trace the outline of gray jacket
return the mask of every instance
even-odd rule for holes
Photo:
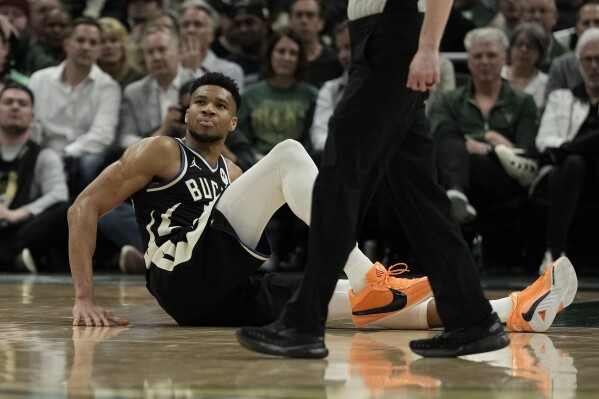
[[[125,148],[142,138],[148,137],[161,126],[162,120],[159,95],[152,76],[149,75],[126,86],[125,88],[120,111],[120,118],[118,132],[118,142],[120,146]],[[179,84],[182,84],[199,76],[190,70],[181,67]]]

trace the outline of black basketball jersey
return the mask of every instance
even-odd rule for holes
[[[225,158],[221,155],[215,165],[211,165],[197,152],[185,145],[182,140],[175,138],[180,148],[181,166],[177,174],[168,182],[152,183],[131,196],[137,221],[146,251],[146,260],[150,259],[155,264],[161,268],[171,270],[175,265],[189,260],[193,247],[198,240],[207,224],[211,211],[219,196],[230,183],[229,172]],[[179,258],[175,261],[175,252]]]

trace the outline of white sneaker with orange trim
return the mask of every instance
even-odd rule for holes
[[[390,266],[388,270],[377,261],[366,275],[367,285],[357,294],[349,289],[349,297],[352,310],[352,319],[354,324],[359,327],[370,323],[420,303],[432,296],[432,291],[427,277],[417,278],[399,278],[395,276],[409,271],[407,265],[403,263]]]
[[[571,304],[577,291],[578,283],[575,270],[568,258],[560,257],[548,267],[544,273],[531,285],[522,291],[511,293],[512,309],[508,317],[506,324],[511,331],[530,332],[542,332],[547,330],[552,324],[557,313]]]

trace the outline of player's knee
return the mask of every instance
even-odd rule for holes
[[[273,148],[271,152],[275,152],[285,160],[303,160],[309,158],[309,156],[302,144],[297,141],[292,139],[287,140],[283,141]]]

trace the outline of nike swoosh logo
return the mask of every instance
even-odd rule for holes
[[[390,288],[387,289],[394,295],[390,303],[384,306],[380,307],[372,308],[360,311],[355,311],[351,313],[355,316],[358,316],[374,314],[384,313],[396,311],[403,309],[407,303],[407,297],[403,292]]]
[[[522,313],[522,316],[525,321],[530,322],[532,318],[533,317],[537,307],[540,303],[543,300],[548,296],[550,292],[547,292],[547,293],[540,297],[536,300],[528,311],[524,313]]]

